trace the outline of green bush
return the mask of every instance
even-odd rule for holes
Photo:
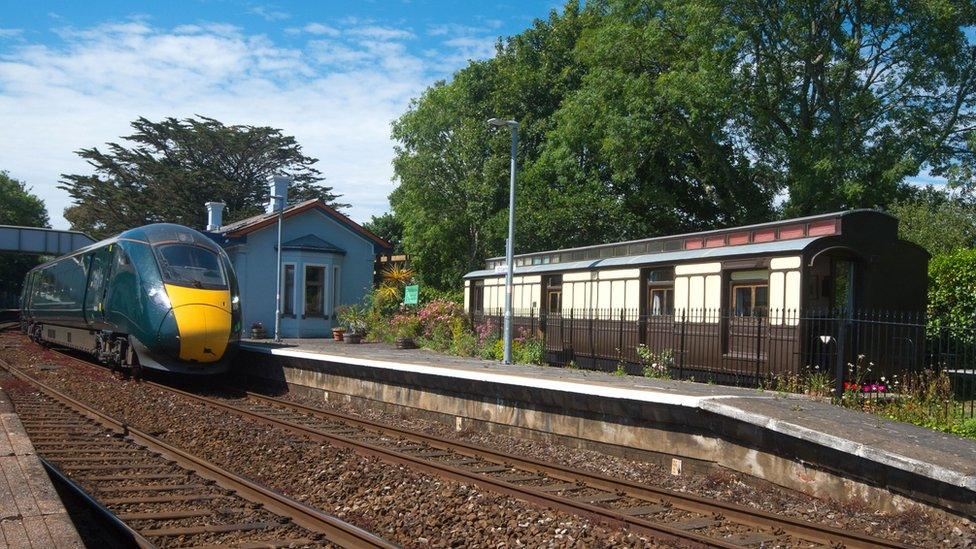
[[[959,341],[971,343],[976,341],[976,249],[962,249],[933,258],[929,265],[929,328],[933,336],[947,335]]]

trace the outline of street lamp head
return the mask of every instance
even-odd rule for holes
[[[486,122],[490,125],[496,127],[502,127],[506,126],[514,128],[518,128],[518,122],[514,120],[507,120],[499,118],[491,118]]]

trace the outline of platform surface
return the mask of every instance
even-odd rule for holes
[[[530,365],[505,365],[501,362],[451,356],[420,349],[404,351],[383,343],[346,344],[332,340],[310,339],[306,340],[286,340],[279,344],[256,340],[242,341],[242,349],[278,356],[309,359],[463,379],[475,380],[617,399],[623,399],[700,409],[921,475],[929,478],[976,491],[976,441],[849,409],[805,396],[684,381],[650,379],[636,376],[621,377],[602,372]]]
[[[31,443],[6,394],[0,388],[0,548],[60,548],[83,547],[81,540],[47,474],[37,456]]]

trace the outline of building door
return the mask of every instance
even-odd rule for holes
[[[760,358],[766,354],[764,335],[767,331],[769,295],[767,272],[765,279],[755,275],[751,280],[746,277],[734,278],[730,284],[730,305],[728,323],[728,352],[732,357],[755,358],[758,350]]]

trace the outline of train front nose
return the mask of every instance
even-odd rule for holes
[[[217,361],[224,355],[230,338],[232,321],[230,295],[227,290],[206,290],[167,285],[167,291],[172,307],[171,314],[175,322],[179,338],[179,358],[183,360],[204,363]]]

